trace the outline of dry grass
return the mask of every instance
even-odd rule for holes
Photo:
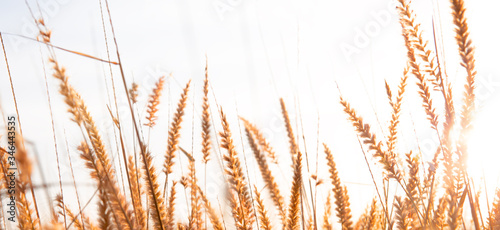
[[[42,19],[36,21],[40,33],[39,40],[47,45],[52,74],[58,85],[59,99],[64,101],[71,119],[82,135],[70,137],[82,144],[75,148],[94,183],[95,195],[83,206],[78,202],[78,209],[71,208],[71,202],[63,196],[66,191],[52,197],[55,205],[39,207],[32,180],[34,164],[24,146],[21,133],[16,133],[17,165],[16,193],[17,227],[21,229],[155,229],[167,230],[180,229],[286,229],[290,230],[309,229],[468,229],[470,225],[477,229],[500,229],[500,189],[496,193],[486,213],[481,211],[474,185],[467,172],[467,134],[471,128],[476,105],[475,86],[476,71],[473,44],[470,37],[464,1],[451,0],[452,16],[461,64],[466,71],[462,108],[457,115],[455,111],[455,101],[461,101],[453,97],[451,85],[445,74],[437,50],[430,48],[409,1],[399,0],[398,9],[403,41],[406,49],[407,64],[398,83],[385,82],[391,116],[388,120],[387,136],[377,135],[371,126],[342,94],[338,100],[359,138],[363,153],[366,148],[373,157],[366,157],[368,167],[376,165],[382,169],[382,180],[370,169],[377,195],[358,219],[351,212],[350,197],[334,159],[337,153],[323,144],[326,157],[319,167],[328,168],[328,174],[311,176],[318,184],[308,192],[305,188],[307,174],[303,168],[309,167],[307,150],[300,145],[292,126],[293,122],[285,105],[285,99],[279,98],[292,163],[291,168],[285,167],[292,177],[284,181],[277,180],[279,151],[275,151],[263,132],[249,120],[240,117],[246,137],[244,144],[249,146],[258,168],[249,168],[246,153],[239,150],[226,115],[220,106],[218,116],[211,115],[209,92],[208,62],[205,68],[200,118],[201,130],[201,143],[197,149],[194,139],[195,108],[191,135],[181,132],[181,125],[186,116],[191,80],[183,88],[169,127],[156,127],[156,121],[163,118],[159,110],[160,97],[165,84],[165,77],[160,77],[146,102],[140,101],[138,95],[140,85],[133,83],[129,88],[122,70],[123,93],[129,101],[131,120],[121,119],[108,108],[120,138],[116,143],[106,143],[83,98],[73,86],[65,69],[57,58],[51,40],[51,32]],[[419,149],[401,150],[399,137],[405,100],[412,75],[429,128],[436,134],[439,145],[428,169],[424,164]],[[207,195],[207,168],[218,165],[222,168],[224,182],[218,190],[227,192],[216,199]],[[8,146],[0,146],[0,200],[4,203],[9,187]],[[156,163],[162,154],[152,152],[152,145],[165,145],[149,141],[153,127],[168,131],[164,161],[160,169]],[[192,138],[191,154],[180,147],[181,133],[185,139]],[[145,124],[139,123],[137,108],[142,103],[146,104]],[[132,126],[134,131],[130,144],[123,141],[129,138],[122,126]],[[327,197],[324,205],[315,195],[326,191]],[[42,209],[49,209],[49,219],[41,218]],[[188,172],[183,171],[182,159],[187,159]],[[389,193],[389,185],[397,186],[397,192]],[[331,183],[321,183],[322,179],[330,177]],[[108,146],[121,146],[115,152]],[[6,215],[2,212],[0,219],[6,222]],[[107,62],[121,67],[121,62]],[[397,85],[397,92],[391,89],[392,84]],[[322,217],[317,220],[316,213],[323,213]],[[90,55],[73,53],[96,59]],[[125,167],[125,173],[116,166]],[[222,128],[216,125],[217,118]],[[464,214],[467,209],[471,217]],[[179,150],[185,153],[178,156]]]

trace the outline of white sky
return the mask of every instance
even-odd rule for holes
[[[122,1],[110,0],[110,6],[122,60],[129,83],[134,80],[140,84],[143,102],[157,77],[173,73],[161,107],[158,127],[153,131],[155,144],[152,150],[158,153],[158,161],[162,161],[166,143],[168,107],[166,101],[174,105],[183,86],[189,79],[193,80],[190,102],[194,99],[198,116],[205,59],[208,55],[210,81],[218,104],[228,113],[234,134],[238,134],[236,106],[240,115],[253,121],[264,130],[270,141],[281,155],[282,171],[289,172],[288,146],[279,108],[279,97],[284,97],[293,119],[298,117],[300,107],[308,151],[314,169],[317,137],[317,117],[320,117],[319,143],[326,142],[334,152],[342,180],[347,184],[355,212],[360,212],[375,194],[372,184],[351,124],[346,120],[339,104],[336,81],[345,97],[373,127],[377,133],[386,132],[390,111],[385,94],[384,79],[395,89],[402,74],[406,59],[400,27],[395,9],[388,0],[329,1],[323,0],[272,0],[268,1],[242,0],[175,1],[169,0]],[[34,42],[4,33],[5,45],[14,81],[25,137],[35,143],[49,181],[57,181],[53,141],[42,64],[47,61],[46,48]],[[500,154],[494,145],[499,136],[498,108],[500,83],[498,31],[496,27],[500,21],[497,11],[500,5],[497,1],[469,0],[467,4],[471,35],[477,51],[479,113],[472,145],[485,162],[492,162],[490,156]],[[39,4],[47,25],[52,29],[52,41],[55,45],[107,59],[98,1],[68,0],[40,0]],[[108,65],[58,50],[57,55],[62,65],[66,67],[72,83],[82,95],[106,136],[110,136],[109,116],[106,109],[107,95],[104,76],[109,76]],[[400,146],[403,151],[416,148],[413,127],[419,137],[425,161],[430,159],[429,150],[434,145],[427,140],[433,135],[426,122],[415,91],[414,79],[410,77],[407,103],[403,108],[403,124],[406,128],[401,139],[406,140]],[[33,21],[24,1],[0,0],[0,32],[36,37]],[[64,128],[68,134],[69,146],[73,159],[77,158],[75,148],[82,138],[68,118],[62,99],[57,93],[57,83],[47,67],[59,150],[65,153]],[[449,14],[448,1],[440,1],[447,72],[455,88],[455,101],[459,101],[465,74],[459,65]],[[415,1],[413,6],[427,38],[432,39],[433,0]],[[5,64],[2,59],[0,66],[0,102],[6,114],[15,113]],[[186,117],[181,146],[191,146],[191,117]],[[498,171],[486,171],[493,183],[497,181]],[[39,12],[34,1],[28,1],[35,12]],[[320,165],[324,162],[324,153],[320,147]],[[199,125],[195,123],[195,141],[197,141]],[[75,161],[75,167],[81,171],[84,165]],[[111,47],[111,59],[116,60],[113,44]],[[281,178],[289,182],[289,174],[285,173]],[[215,113],[215,99],[211,97],[212,108]],[[113,73],[118,76],[118,68],[113,67]],[[485,164],[485,169],[494,168],[491,164]],[[258,174],[251,174],[250,178],[254,181]],[[219,191],[214,189],[211,195],[216,196]],[[69,182],[69,173],[62,178]],[[373,112],[378,114],[379,126]],[[348,46],[353,53],[345,53]],[[68,165],[66,157],[61,165]],[[109,38],[109,25],[105,20]],[[250,163],[252,156],[246,151]],[[300,127],[295,133],[303,133]],[[234,137],[239,144],[239,135]],[[124,110],[124,118],[129,114]]]

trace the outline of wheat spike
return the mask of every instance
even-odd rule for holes
[[[399,182],[401,179],[401,175],[397,168],[397,163],[395,155],[391,153],[388,153],[382,149],[382,143],[377,140],[375,134],[371,133],[369,125],[364,123],[362,118],[358,116],[354,109],[351,108],[350,104],[341,97],[339,102],[343,105],[345,113],[349,115],[349,119],[353,124],[357,131],[359,136],[363,139],[363,143],[367,145],[369,149],[375,152],[374,156],[379,158],[379,162],[383,165],[389,176],[398,180]]]
[[[137,83],[133,82],[130,89],[129,88],[129,93],[128,91],[131,100],[133,104],[136,104],[137,103],[137,99],[139,95],[138,92],[139,85]]]
[[[247,120],[243,118],[240,118],[248,129],[254,136],[262,150],[268,154],[266,155],[270,158],[272,163],[277,164],[279,163],[278,158],[275,152],[268,141],[266,140],[264,136],[256,126]]]
[[[64,204],[62,197],[60,194],[57,194],[55,199],[56,207],[57,207],[61,210],[57,213],[61,216],[63,216],[66,214],[71,224],[72,222],[76,229],[80,230],[84,230],[86,229],[85,226],[86,223],[82,223],[78,217],[74,215],[74,213],[69,209],[67,205]],[[88,226],[91,230],[93,228],[89,226]]]
[[[410,67],[411,67],[411,73],[418,79],[417,85],[419,88],[419,94],[423,101],[423,106],[426,112],[428,119],[431,124],[433,129],[438,130],[438,116],[435,111],[435,108],[431,96],[431,91],[428,84],[428,80],[425,76],[425,71],[421,69],[417,59],[418,55],[415,48],[415,43],[414,43],[416,31],[412,24],[409,26],[407,21],[413,22],[413,19],[407,19],[406,12],[410,9],[406,8],[398,7],[400,14],[400,23],[402,27],[403,32],[403,36],[407,50],[407,55]]]
[[[450,0],[452,5],[452,9],[453,21],[456,27],[455,29],[456,35],[455,34],[456,41],[459,47],[459,52],[461,59],[461,65],[466,69],[467,73],[464,96],[464,104],[462,114],[462,119],[461,123],[462,129],[467,129],[470,125],[475,104],[475,95],[474,91],[475,87],[475,77],[477,73],[475,69],[474,47],[471,40],[469,36],[469,32],[467,19],[465,15],[466,10],[463,0]]]
[[[99,228],[105,230],[110,230],[115,228],[116,219],[114,217],[112,210],[109,206],[105,193],[105,191],[101,188],[99,188],[99,193],[98,198],[99,196],[98,205],[98,220]]]
[[[202,144],[203,162],[205,163],[209,161],[210,157],[210,143],[211,145],[210,136],[210,109],[208,97],[209,88],[208,73],[208,65],[207,63],[205,70],[205,75],[204,86],[203,90],[204,94],[202,108]]]
[[[335,200],[337,216],[338,217],[343,229],[352,230],[351,212],[350,207],[349,198],[346,187],[343,187],[341,184],[333,157],[332,153],[326,144],[323,144],[325,151],[326,155],[327,163],[329,167],[330,177],[332,181],[332,185],[334,186],[333,191]]]
[[[366,226],[364,227],[368,230],[372,230],[378,229],[383,227],[381,225],[380,227],[379,219],[379,215],[377,211],[377,200],[375,199],[373,199],[369,210],[369,214],[367,217]]]
[[[207,210],[210,221],[212,225],[213,229],[218,230],[222,230],[224,229],[222,225],[219,220],[219,218],[216,213],[214,209],[212,207],[210,202],[205,195],[199,186],[197,186],[197,190],[199,193],[203,201],[205,209]]]
[[[300,220],[301,215],[300,204],[302,180],[302,155],[300,151],[298,151],[293,165],[294,173],[292,184],[289,207],[287,223],[286,230],[297,230],[301,227]]]
[[[410,153],[406,154],[409,171],[409,179],[407,185],[407,190],[408,194],[404,201],[406,206],[408,210],[407,214],[409,221],[414,221],[410,223],[415,226],[417,225],[416,220],[417,220],[418,210],[412,205],[412,201],[419,200],[419,196],[422,194],[420,188],[420,183],[419,170],[420,162],[418,158],[414,156],[410,150]]]
[[[165,229],[169,230],[173,230],[175,225],[175,202],[176,196],[175,198],[176,193],[175,186],[177,182],[175,181],[174,180],[171,189],[167,211],[167,228]]]
[[[131,195],[134,208],[135,215],[136,215],[140,230],[141,229],[145,229],[146,227],[146,213],[142,205],[142,197],[143,193],[142,186],[139,179],[140,175],[136,174],[136,172],[140,173],[140,171],[136,169],[133,156],[129,156],[128,159],[128,163],[131,188]]]
[[[223,131],[219,133],[221,140],[221,147],[228,152],[222,157],[226,163],[225,172],[229,177],[228,179],[231,189],[239,197],[233,206],[233,213],[238,213],[238,216],[234,216],[237,221],[237,226],[242,229],[251,229],[255,219],[250,193],[241,165],[239,158],[234,146],[230,129],[225,115],[221,107],[220,111],[221,121],[223,127]]]
[[[181,124],[183,117],[190,85],[190,81],[189,80],[184,89],[180,99],[177,105],[177,109],[170,127],[169,132],[168,142],[167,149],[165,156],[164,170],[167,175],[173,172],[172,168],[174,164],[175,153],[178,148],[178,144],[180,135]]]
[[[147,189],[147,195],[149,199],[149,210],[150,210],[155,228],[164,230],[167,229],[167,209],[164,203],[164,198],[160,190],[160,186],[157,177],[156,169],[153,164],[153,158],[150,152],[146,148],[145,146],[142,146],[144,155],[140,155],[143,160],[144,180],[146,181]]]
[[[18,218],[17,216],[18,224],[19,229],[25,229],[36,230],[40,229],[39,226],[40,220],[34,214],[35,211],[31,208],[31,201],[30,203],[26,196],[26,191],[27,183],[16,179],[16,185],[17,189],[15,194],[16,200],[16,206],[18,213]]]
[[[326,201],[323,219],[323,229],[328,230],[332,230],[333,228],[333,227],[330,221],[331,215],[331,194],[332,193],[328,192],[327,201]]]
[[[405,207],[404,203],[399,196],[396,196],[395,202],[394,205],[396,209],[396,217],[395,217],[397,221],[397,228],[401,230],[406,230],[410,229],[410,224],[408,220],[408,211]]]
[[[283,98],[280,98],[280,102],[282,113],[283,119],[284,119],[287,132],[289,140],[290,150],[291,155],[293,161],[293,159],[299,150],[298,151],[298,146],[294,135],[292,126],[286,107]]]
[[[164,86],[165,78],[163,75],[155,84],[153,91],[149,97],[149,101],[148,103],[147,110],[148,116],[147,114],[146,120],[148,121],[145,125],[149,127],[153,127],[156,123],[157,118],[156,114],[158,110],[158,106],[160,102],[160,99],[162,91]],[[132,101],[134,101],[134,97],[132,97]]]
[[[500,227],[500,189],[497,189],[495,199],[495,201],[489,217],[488,220],[488,224],[490,229],[499,229]]]
[[[264,201],[262,200],[261,195],[258,190],[257,187],[254,186],[254,192],[256,196],[255,201],[256,199],[260,223],[260,228],[266,230],[271,230],[272,228],[270,219],[264,205]]]
[[[196,168],[194,160],[190,160],[189,165],[189,175],[190,173],[189,179],[188,186],[190,189],[190,193],[191,211],[189,219],[189,229],[201,229],[203,224],[201,209],[200,198],[197,191],[197,185],[198,183],[196,175]]]
[[[82,126],[86,132],[94,150],[95,156],[94,169],[100,179],[107,181],[105,188],[107,190],[106,194],[110,196],[110,201],[112,205],[119,213],[117,215],[122,223],[126,223],[127,228],[133,229],[136,225],[134,217],[129,210],[129,204],[120,192],[114,176],[115,171],[112,167],[100,135],[93,119],[87,109],[85,104],[79,95],[68,82],[68,77],[65,73],[64,69],[59,66],[58,62],[51,58],[50,61],[53,65],[54,74],[53,75],[56,79],[60,80],[60,92],[65,98],[66,104],[70,107],[69,111],[73,116],[73,120],[78,124]],[[98,164],[100,164],[102,168],[100,171]]]
[[[397,131],[398,133],[397,127],[399,123],[399,119],[401,111],[401,107],[403,96],[406,86],[406,82],[408,78],[408,69],[406,68],[400,83],[397,96],[394,102],[391,93],[389,86],[386,81],[386,89],[388,93],[390,104],[392,108],[391,121],[390,119],[389,132],[390,132],[387,143],[388,148],[388,152],[394,153],[395,146],[397,139]]]
[[[270,192],[272,199],[280,214],[280,217],[283,222],[286,220],[286,209],[284,205],[284,199],[280,193],[279,187],[275,180],[274,176],[269,168],[267,161],[264,155],[258,147],[251,130],[254,126],[246,120],[242,119],[245,125],[245,130],[248,141],[256,159],[263,179]]]
[[[475,69],[474,47],[470,38],[467,19],[465,15],[466,9],[464,5],[465,4],[463,0],[450,0],[451,4],[453,19],[455,26],[455,36],[459,49],[459,54],[461,58],[461,65],[465,68],[467,73],[464,96],[464,101],[461,114],[460,131],[459,141],[457,143],[457,151],[458,159],[456,162],[456,166],[462,171],[467,181],[466,163],[468,155],[468,134],[471,130],[473,115],[475,108],[475,78],[477,73]],[[475,205],[472,199],[472,202],[470,207],[476,228],[478,227],[476,212],[473,210]],[[466,186],[468,194],[472,194],[469,186]],[[459,182],[464,177],[457,177],[457,181]],[[460,207],[458,212],[461,213]]]

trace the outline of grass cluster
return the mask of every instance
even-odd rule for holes
[[[257,164],[263,184],[250,181],[246,160],[235,143],[235,138],[223,108],[209,100],[211,90],[207,66],[202,92],[199,123],[202,133],[196,134],[182,130],[188,100],[193,90],[188,80],[179,98],[168,131],[165,154],[153,153],[150,146],[158,144],[149,141],[150,129],[157,128],[158,108],[165,83],[165,77],[160,77],[152,90],[147,101],[146,116],[142,117],[138,111],[138,85],[129,83],[124,75],[117,46],[118,62],[115,63],[78,53],[120,67],[121,75],[112,81],[123,84],[129,107],[120,114],[116,104],[108,106],[116,136],[116,150],[112,150],[102,137],[84,99],[74,87],[55,51],[56,47],[51,44],[51,32],[42,18],[35,21],[39,31],[38,40],[47,46],[52,77],[58,82],[60,98],[64,100],[72,121],[81,131],[81,143],[76,150],[96,185],[92,201],[98,205],[93,211],[86,201],[71,202],[64,198],[64,191],[59,174],[60,193],[51,197],[51,206],[44,208],[39,205],[32,181],[32,163],[21,138],[21,133],[16,135],[17,152],[16,203],[17,220],[16,225],[19,229],[217,229],[402,229],[500,229],[500,191],[496,193],[494,200],[488,204],[487,213],[479,205],[479,196],[468,173],[465,163],[468,155],[467,135],[472,126],[475,104],[475,79],[476,73],[473,43],[470,39],[464,0],[450,0],[457,46],[466,78],[462,97],[454,96],[436,45],[432,47],[423,34],[408,0],[398,0],[399,20],[407,53],[407,65],[398,83],[386,82],[386,90],[391,113],[387,136],[377,136],[346,98],[341,96],[339,100],[358,137],[367,161],[376,160],[383,171],[383,181],[376,182],[377,175],[372,175],[377,194],[360,217],[356,219],[351,213],[349,192],[340,177],[334,157],[335,150],[323,144],[323,161],[328,170],[328,175],[315,175],[308,177],[304,170],[308,156],[306,151],[300,148],[284,98],[279,100],[285,127],[288,135],[289,154],[280,153],[280,157],[290,157],[293,163],[289,170],[293,176],[286,182],[289,186],[279,186],[272,166],[280,163],[277,153],[260,129],[249,120],[240,116],[241,128]],[[408,82],[415,82],[428,125],[435,132],[439,145],[431,162],[427,166],[422,160],[418,149],[401,153],[398,149],[401,110]],[[206,186],[199,181],[208,164],[220,165],[224,173],[223,202],[206,197]],[[8,195],[8,147],[0,146],[0,199],[4,208]],[[193,138],[192,134],[200,137],[201,152],[189,152],[180,146],[180,138]],[[174,171],[180,157],[188,159],[188,170],[182,175]],[[317,190],[326,188],[328,198],[324,205],[317,202]],[[5,212],[0,212],[0,230],[8,226]],[[400,192],[393,194],[388,191],[389,182],[397,185]],[[50,218],[42,220],[40,213],[43,209],[50,210]],[[125,140],[124,135],[132,135],[133,150]],[[178,196],[183,193],[188,203],[179,205]],[[132,134],[121,126],[132,123]],[[119,171],[112,156],[120,157]],[[211,107],[217,108],[218,114],[211,113]],[[158,168],[157,160],[162,161],[162,167]],[[457,109],[455,101],[462,101]],[[329,178],[328,183],[318,178]],[[470,213],[470,218],[464,216],[465,212]],[[117,92],[113,92],[115,102]],[[223,209],[231,210],[228,214]]]

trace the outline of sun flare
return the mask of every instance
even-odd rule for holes
[[[473,123],[474,125],[468,139],[468,155],[467,166],[469,175],[475,183],[476,189],[481,188],[482,192],[486,191],[490,197],[494,194],[495,189],[498,188],[500,176],[500,152],[498,149],[498,144],[499,138],[495,131],[500,129],[500,123],[498,120],[499,108],[492,103],[478,110]]]

